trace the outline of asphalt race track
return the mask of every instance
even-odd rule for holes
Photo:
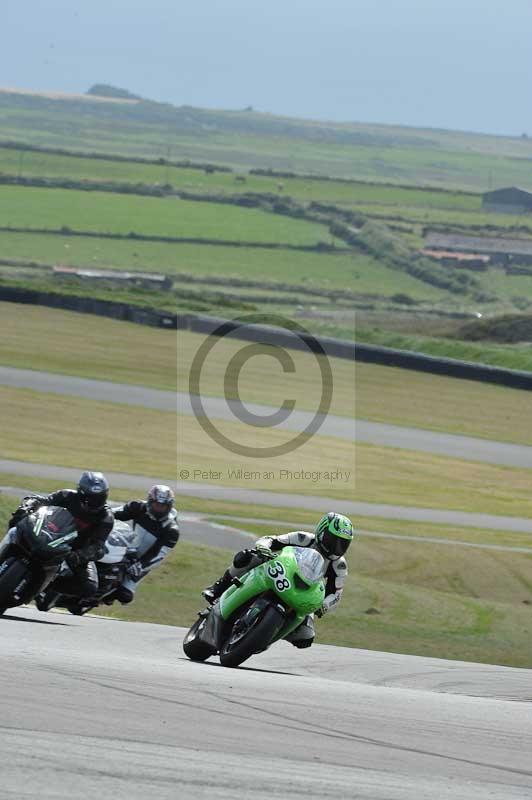
[[[522,468],[532,468],[532,446],[504,443],[477,438],[400,426],[377,423],[327,414],[319,431],[320,435],[328,435],[386,447],[393,447],[431,453],[442,456]],[[164,391],[143,387],[0,366],[0,385],[16,387],[138,406],[189,415],[193,413],[190,397],[187,393]],[[237,421],[225,399],[213,397],[202,397],[207,415],[212,418]],[[301,431],[309,424],[315,414],[310,412],[294,411],[278,428]],[[271,415],[272,408],[265,405],[246,403],[246,409],[259,416]]]
[[[183,629],[53,613],[43,614],[25,607],[1,617],[0,687],[2,702],[0,729],[0,795],[3,800],[73,800],[104,797],[150,800],[177,799],[356,798],[360,800],[524,800],[532,795],[532,691],[529,671],[322,646],[301,652],[282,642],[237,670],[224,669],[216,663],[193,664],[181,652]]]

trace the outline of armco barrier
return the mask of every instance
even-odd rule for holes
[[[4,301],[25,304],[39,305],[108,317],[156,327],[176,329],[176,314],[158,311],[152,308],[145,308],[124,303],[62,294],[15,287],[0,287],[0,301]]]
[[[355,343],[347,341],[325,337],[317,337],[303,333],[295,333],[285,329],[263,324],[243,325],[236,321],[204,315],[189,315],[177,324],[179,328],[185,327],[193,332],[222,335],[238,339],[256,342],[267,341],[268,344],[294,349],[319,353],[323,350],[327,355],[354,360],[355,356]]]
[[[532,390],[532,372],[514,370],[493,366],[440,357],[364,344],[356,343],[355,348],[355,361],[383,365],[471,380],[493,383],[520,389]]]
[[[263,342],[288,348],[320,352],[322,347],[328,356],[368,363],[377,364],[471,380],[493,383],[519,389],[532,390],[532,372],[511,370],[498,367],[353,342],[327,337],[315,337],[304,334],[296,335],[286,330],[261,324],[241,326],[235,321],[205,315],[185,314],[178,315],[106,300],[95,300],[85,297],[70,296],[13,287],[1,287],[0,292],[0,301],[35,304],[105,316],[151,326],[209,334],[226,335],[233,338],[256,342]]]
[[[353,342],[327,337],[316,337],[303,334],[297,336],[285,330],[265,325],[257,325],[241,327],[238,323],[221,318],[197,315],[189,315],[178,320],[178,327],[208,334],[215,332],[235,338],[259,342],[266,339],[268,343],[293,349],[308,350],[319,352],[320,345],[328,356],[368,363],[378,364],[460,378],[499,384],[509,387],[532,390],[532,373],[440,357]]]

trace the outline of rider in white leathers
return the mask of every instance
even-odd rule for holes
[[[233,580],[263,562],[265,558],[271,558],[272,554],[286,546],[310,547],[316,549],[324,558],[325,597],[321,609],[316,613],[319,617],[335,608],[340,600],[347,575],[347,562],[344,556],[353,538],[353,527],[349,518],[331,511],[319,521],[314,533],[296,531],[276,536],[265,536],[257,540],[254,549],[247,549],[240,551],[234,556],[233,563],[220,579],[203,591],[203,595],[209,603],[213,604],[231,584]],[[286,638],[296,647],[303,648],[311,646],[315,636],[313,615],[308,615],[302,624]]]

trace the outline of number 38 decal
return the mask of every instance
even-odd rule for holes
[[[285,576],[285,571],[283,566],[280,562],[276,561],[271,565],[269,566],[267,571],[270,577],[274,580],[276,589],[280,592],[285,591],[291,588],[291,583]]]

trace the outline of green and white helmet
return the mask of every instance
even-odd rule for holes
[[[318,523],[315,530],[317,548],[324,557],[334,560],[344,555],[353,539],[354,533],[352,522],[348,517],[332,512],[328,512]]]

